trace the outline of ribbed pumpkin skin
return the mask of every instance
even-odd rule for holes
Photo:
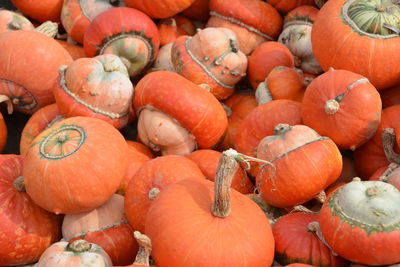
[[[5,122],[2,114],[0,112],[0,154],[3,151],[5,146],[7,142],[7,138],[8,134],[7,130],[7,126]]]
[[[272,227],[275,243],[276,257],[281,264],[299,263],[300,262],[310,264],[311,266],[328,267],[333,266],[337,267],[345,265],[338,258],[333,256],[329,248],[325,245],[321,241],[314,232],[311,232],[308,228],[309,223],[314,222],[318,222],[318,215],[314,214],[300,212],[296,212],[282,216]]]
[[[126,6],[135,8],[141,10],[149,16],[153,18],[165,18],[170,17],[177,14],[190,6],[196,0],[124,0]]]
[[[130,224],[134,229],[144,233],[145,231],[145,223],[148,211],[154,200],[154,198],[150,198],[150,192],[153,188],[157,188],[159,191],[163,191],[168,185],[184,179],[198,179],[202,180],[206,178],[199,168],[196,163],[182,156],[169,155],[155,158],[143,164],[142,166],[130,180],[127,186],[125,196],[125,212]],[[157,194],[153,197],[157,198]]]
[[[230,191],[230,199],[231,211],[227,218],[220,218],[212,215],[211,208],[214,192],[214,183],[207,180],[186,179],[169,186],[159,194],[148,212],[146,223],[146,233],[152,241],[153,248],[152,255],[158,267],[171,266],[179,267],[206,266],[210,267],[233,266],[246,266],[263,267],[272,265],[274,251],[274,241],[268,220],[259,207],[250,199],[234,190]]]
[[[319,76],[310,83],[304,95],[301,113],[304,124],[314,129],[321,135],[330,137],[341,149],[349,149],[353,150],[365,143],[374,135],[380,122],[382,106],[381,100],[378,92],[374,86],[364,77],[358,74],[344,70],[331,70]],[[329,114],[326,110],[327,101],[333,101],[339,104],[338,110],[333,114]]]
[[[56,22],[60,21],[60,15],[62,7],[63,0],[44,0],[40,1],[34,0],[11,0],[12,4],[17,8],[22,11],[23,14],[36,20],[40,22],[44,22],[50,20]]]
[[[3,9],[1,10],[0,11],[0,33],[13,30],[33,30],[34,28],[33,24],[26,18],[23,16],[15,12],[8,10]]]
[[[0,245],[2,249],[0,251],[0,266],[6,266],[21,265],[36,262],[47,247],[61,238],[61,218],[44,210],[35,204],[26,192],[19,192],[14,188],[13,183],[22,173],[23,163],[24,157],[16,155],[0,155],[0,237]]]
[[[400,105],[396,105],[383,109],[381,117],[381,121],[375,134],[368,142],[355,150],[354,155],[354,160],[357,172],[361,178],[366,179],[372,175],[377,169],[381,167],[386,166],[390,163],[387,159],[385,155],[383,150],[382,137],[382,133],[384,128],[394,128],[400,124],[398,119],[400,114]],[[398,147],[394,149],[398,154]]]
[[[120,132],[109,124],[101,120],[87,117],[73,117],[61,121],[44,131],[33,140],[33,144],[28,151],[24,165],[23,174],[27,191],[31,198],[40,206],[47,210],[57,213],[73,213],[87,211],[95,208],[106,202],[118,188],[126,172],[127,164],[126,154],[127,148],[126,142]]]
[[[58,68],[63,65],[68,65],[72,62],[72,58],[64,48],[53,39],[45,35],[35,31],[10,31],[0,35],[0,75],[0,94],[6,95],[12,99],[20,100],[18,104],[14,105],[15,110],[28,114],[33,114],[35,111],[43,106],[54,103],[54,97],[52,93],[52,89],[58,76]]]
[[[265,42],[256,48],[248,58],[248,67],[247,74],[252,87],[256,89],[259,83],[263,82],[273,68],[280,66],[286,66],[292,68],[294,67],[294,58],[292,54],[288,48],[284,45],[280,43],[276,42]]]
[[[50,104],[40,109],[31,116],[25,125],[21,134],[20,143],[20,154],[25,156],[29,148],[29,147],[36,136],[39,134],[52,124],[53,120],[62,119],[64,118],[60,114],[57,104]]]
[[[327,71],[330,66],[336,69],[344,69],[358,73],[363,76],[367,77],[370,81],[378,90],[390,87],[400,83],[400,78],[398,70],[398,62],[400,62],[400,55],[395,52],[400,44],[400,40],[399,36],[394,34],[386,36],[382,39],[382,35],[372,36],[368,36],[366,32],[353,28],[349,24],[343,17],[342,12],[345,3],[351,0],[329,0],[321,9],[319,15],[312,28],[312,44],[315,57],[323,69]],[[362,14],[362,12],[376,12],[376,17],[382,16],[370,7],[365,7],[371,3],[377,3],[382,1],[365,1],[364,6],[359,6],[358,9],[360,16],[369,14]],[[380,27],[379,23],[383,23],[380,18],[378,23],[374,21],[370,28]]]
[[[287,13],[297,7],[307,5],[313,5],[314,7],[315,3],[314,0],[267,0],[267,2],[276,8],[279,12],[283,13]]]
[[[199,148],[209,148],[215,145],[221,139],[225,132],[228,124],[227,116],[225,111],[215,97],[210,93],[186,79],[178,74],[166,71],[156,71],[148,74],[142,78],[136,86],[133,101],[135,110],[148,106],[153,107],[164,112],[168,115],[174,118],[184,127],[195,136]]]

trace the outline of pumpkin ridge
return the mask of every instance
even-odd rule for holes
[[[212,10],[211,12],[210,10],[210,15],[213,16],[220,18],[220,19],[225,20],[234,24],[236,24],[248,30],[249,31],[261,36],[262,37],[266,38],[268,40],[272,41],[276,40],[272,37],[249,25],[244,23],[243,22],[231,17],[225,16],[217,12]]]
[[[22,109],[28,110],[32,110],[35,109],[38,103],[36,99],[33,94],[29,92],[26,88],[19,84],[13,81],[2,78],[0,78],[0,88],[4,86],[8,92],[11,96],[10,98],[13,103],[13,104]],[[24,95],[27,95],[29,100],[31,100],[31,103],[23,104],[27,102],[22,101],[27,97]],[[16,94],[15,89],[19,89],[18,90],[19,95],[17,97]],[[14,90],[11,90],[11,87],[14,87]],[[24,93],[20,93],[21,90]]]
[[[77,102],[82,105],[94,112],[103,115],[107,116],[112,119],[118,119],[124,117],[128,115],[129,111],[126,112],[121,114],[106,111],[99,108],[93,106],[87,103],[81,99],[74,93],[68,89],[65,79],[65,73],[67,69],[67,65],[66,67],[65,65],[60,67],[59,71],[60,75],[60,86],[63,90],[66,93],[71,97]]]

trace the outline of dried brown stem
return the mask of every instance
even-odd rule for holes
[[[12,114],[13,112],[13,103],[12,99],[11,99],[6,95],[0,95],[0,103],[5,102],[7,105],[7,110],[8,114]]]
[[[385,155],[389,162],[393,163],[400,164],[400,155],[395,152],[394,150],[394,146],[396,143],[396,137],[395,132],[393,128],[384,128],[382,134],[382,141]]]
[[[321,231],[319,223],[317,221],[313,221],[308,224],[308,230],[315,233],[322,243],[329,248],[333,256],[337,256],[338,254],[333,251],[333,250],[328,244],[324,238]]]
[[[150,266],[150,264],[149,260],[152,249],[152,245],[151,241],[149,237],[145,235],[140,233],[139,231],[134,231],[134,236],[138,243],[139,247],[139,249],[134,262],[133,265],[141,265]]]

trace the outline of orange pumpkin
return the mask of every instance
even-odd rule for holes
[[[400,174],[399,176],[400,166],[396,163],[392,163],[387,166],[380,168],[375,172],[373,174],[368,180],[371,181],[382,181],[391,184],[400,190]]]
[[[209,18],[209,0],[195,0],[189,7],[181,12],[182,14],[183,15],[189,18],[195,19],[199,21],[206,22]]]
[[[400,83],[400,78],[397,65],[400,60],[400,56],[396,51],[400,44],[400,39],[398,34],[392,29],[399,26],[399,21],[400,7],[394,2],[369,1],[359,0],[330,0],[322,7],[318,16],[312,28],[312,45],[315,57],[323,69],[327,71],[330,66],[336,69],[343,69],[355,72],[367,78],[378,90],[390,87]]]
[[[222,153],[218,151],[207,149],[201,149],[191,153],[186,156],[197,164],[202,172],[209,181],[215,181],[217,168],[218,167],[218,163],[222,155]],[[243,194],[248,194],[253,191],[254,187],[252,183],[248,177],[244,169],[239,168],[234,177],[232,181],[231,187],[236,190]]]
[[[235,190],[230,190],[230,183],[238,166],[232,154],[225,151],[221,158],[215,184],[205,179],[185,179],[170,185],[159,194],[148,212],[145,227],[146,233],[152,241],[153,248],[152,255],[158,267],[171,266],[179,267],[184,266],[242,266],[263,267],[272,265],[274,253],[274,241],[272,233],[267,217],[253,201]]]
[[[0,266],[8,266],[21,265],[36,262],[48,246],[60,239],[61,235],[61,218],[40,208],[27,194],[25,190],[22,172],[24,157],[16,155],[0,155],[0,237],[0,245],[2,249],[0,251]]]
[[[91,210],[105,203],[117,190],[126,172],[127,164],[126,154],[127,147],[126,142],[120,132],[109,124],[99,119],[87,117],[73,117],[61,121],[45,130],[34,139],[25,159],[23,174],[28,194],[38,205],[47,210],[57,213],[76,213]]]
[[[51,126],[64,118],[60,113],[57,104],[50,104],[40,109],[31,116],[25,125],[22,131],[20,141],[20,154],[25,156],[32,142],[36,137],[38,135],[47,128]]]
[[[263,42],[276,40],[281,30],[283,22],[282,18],[275,8],[274,8],[268,3],[256,0],[232,0],[228,1],[222,0],[210,0],[209,8],[211,16],[206,25],[206,27],[221,27],[230,29],[236,34],[239,45],[239,49],[248,55]]]
[[[223,136],[228,125],[226,113],[215,97],[210,93],[181,76],[175,73],[166,71],[157,71],[145,75],[139,82],[135,88],[134,99],[134,108],[137,110],[139,118],[138,125],[138,136],[141,142],[145,144],[154,150],[160,151],[164,154],[187,154],[193,151],[196,147],[201,148],[210,148],[216,145]]]
[[[166,44],[174,42],[179,36],[186,35],[193,36],[196,32],[196,28],[194,24],[190,20],[183,16],[179,15],[175,15],[175,16],[168,18],[160,20],[157,25],[160,36],[160,45],[162,46]]]
[[[335,181],[340,175],[342,168],[342,158],[339,150],[333,141],[326,137],[322,137],[312,129],[304,125],[289,126],[288,124],[278,124],[274,129],[274,135],[268,136],[261,140],[257,148],[257,158],[268,161],[273,166],[261,166],[257,176],[257,182],[261,195],[268,204],[278,207],[289,207],[301,204],[312,199],[320,192]]]
[[[75,60],[79,58],[86,57],[86,55],[82,46],[69,43],[67,41],[61,40],[57,40],[57,42],[61,44],[64,48],[69,53],[73,60]]]
[[[142,11],[152,18],[167,18],[175,15],[179,13],[190,6],[196,0],[172,0],[174,1],[168,0],[124,0],[126,6],[135,8]]]
[[[224,28],[211,28],[200,30],[192,37],[186,36],[182,36],[176,39],[171,51],[171,59],[176,72],[198,85],[202,85],[218,99],[225,99],[234,93],[234,85],[239,82],[245,74],[247,66],[247,58],[239,48],[235,34],[231,30]]]
[[[353,150],[365,143],[374,135],[380,122],[382,106],[379,94],[375,87],[364,77],[358,74],[344,70],[338,70],[330,69],[329,71],[319,76],[310,83],[304,95],[301,113],[304,124],[312,128],[322,135],[330,137],[341,149],[349,149]]]
[[[129,76],[133,77],[141,73],[152,64],[155,59],[158,52],[160,42],[158,30],[156,24],[145,14],[137,9],[124,7],[114,7],[100,14],[91,22],[84,35],[84,51],[88,57],[104,54],[114,54],[119,56],[126,66],[128,70]]]
[[[23,13],[23,14],[40,22],[44,22],[50,20],[50,21],[59,22],[60,18],[61,9],[62,9],[63,0],[43,0],[39,2],[36,0],[11,0],[11,3]]]
[[[205,177],[197,165],[193,161],[181,156],[169,155],[155,158],[143,164],[143,165],[130,180],[129,184],[127,186],[125,196],[125,212],[130,224],[133,228],[142,232],[145,232],[145,223],[148,211],[153,202],[157,198],[159,193],[163,191],[168,185],[184,179],[205,179]]]
[[[319,10],[315,7],[310,5],[302,5],[290,11],[284,18],[284,28],[290,25],[297,24],[295,23],[302,22],[308,22],[312,23],[316,20],[318,13]]]
[[[269,3],[276,8],[279,12],[283,13],[287,13],[296,8],[296,7],[308,5],[315,5],[314,0],[268,0],[268,4]]]
[[[54,98],[52,90],[58,75],[58,68],[63,65],[68,65],[73,61],[68,52],[56,41],[48,36],[34,31],[7,31],[0,35],[0,75],[0,95],[6,95],[12,103],[15,109],[26,114],[31,114],[43,106],[50,104],[54,102]]]
[[[8,31],[19,30],[33,30],[34,28],[33,24],[26,18],[23,16],[13,11],[3,9],[1,10],[0,11],[0,33]]]
[[[70,66],[60,68],[59,82],[54,89],[54,95],[61,114],[65,117],[84,116],[99,118],[111,124],[115,127],[119,129],[123,128],[127,125],[129,117],[129,111],[133,95],[133,86],[129,78],[128,72],[125,66],[118,56],[111,54],[107,54],[89,58],[83,58],[75,60]]]
[[[91,211],[64,215],[62,227],[63,239],[71,243],[75,240],[79,239],[83,239],[88,242],[96,244],[103,248],[110,257],[113,265],[127,265],[133,261],[139,246],[133,236],[133,231],[128,222],[124,214],[124,200],[123,196],[114,194],[106,203]]]
[[[3,151],[6,145],[7,141],[7,126],[4,120],[3,116],[0,111],[0,154]]]
[[[258,87],[259,83],[263,82],[273,68],[280,66],[286,66],[290,68],[294,68],[294,58],[292,54],[288,48],[284,45],[280,43],[276,42],[265,42],[256,48],[248,58],[248,65],[247,74],[250,83],[254,90]]]

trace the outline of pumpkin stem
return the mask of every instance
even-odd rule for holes
[[[150,266],[149,258],[152,250],[152,245],[151,241],[149,237],[143,234],[142,234],[138,231],[134,231],[134,236],[138,243],[139,247],[139,249],[134,262],[133,265],[141,265]]]
[[[338,256],[338,254],[333,251],[333,250],[328,244],[324,238],[321,231],[319,223],[317,221],[313,221],[308,224],[308,229],[310,232],[314,232],[320,240],[325,246],[329,248],[333,256]]]
[[[14,180],[13,185],[15,189],[19,192],[26,192],[25,183],[24,185],[24,180],[23,176],[20,176]]]
[[[19,30],[21,29],[21,25],[15,21],[12,21],[12,22],[8,24],[8,28],[12,30]]]
[[[339,110],[340,106],[339,102],[338,102],[334,99],[330,99],[325,102],[324,109],[325,113],[329,115],[333,115],[334,114]]]
[[[255,94],[257,105],[261,105],[265,103],[267,103],[273,101],[273,99],[270,91],[268,87],[267,77],[264,82],[259,83],[258,87],[257,88]]]
[[[152,200],[155,199],[160,192],[160,189],[156,187],[155,187],[151,189],[148,194],[148,198]]]
[[[391,162],[398,164],[400,164],[400,155],[395,152],[394,150],[394,146],[396,141],[396,137],[395,132],[393,128],[384,128],[382,134],[382,140],[384,151],[385,154],[387,159]]]
[[[12,114],[13,112],[13,105],[14,99],[10,99],[8,96],[4,95],[0,95],[0,103],[5,102],[7,105],[7,110],[8,114]]]
[[[46,35],[52,38],[55,38],[58,32],[58,23],[56,23],[51,21],[47,21],[35,28],[35,31]]]
[[[225,104],[221,102],[220,103],[225,111],[228,117],[230,117],[232,114],[232,109],[228,106]]]
[[[395,163],[390,163],[388,167],[385,171],[379,178],[380,181],[387,182],[388,180],[388,178],[394,171],[395,170],[400,167],[400,165],[399,165]]]
[[[277,125],[276,125],[274,129],[274,135],[282,135],[291,130],[292,127],[290,125],[281,123]]]
[[[315,198],[316,200],[322,204],[324,204],[324,201],[325,203],[327,196],[326,198],[326,194],[325,191],[320,191],[316,197]]]
[[[230,207],[230,188],[233,177],[239,167],[239,165],[235,158],[235,154],[230,150],[228,150],[223,152],[218,164],[214,186],[214,201],[212,205],[212,214],[217,217],[224,218],[228,216],[231,210]]]
[[[292,210],[291,209],[290,213],[297,212],[302,212],[312,214],[318,214],[318,212],[313,211],[302,205],[298,205],[294,206]]]
[[[67,249],[68,249],[74,252],[85,252],[90,250],[92,245],[88,242],[87,241],[82,239],[80,239],[73,241],[74,242],[68,244]]]

